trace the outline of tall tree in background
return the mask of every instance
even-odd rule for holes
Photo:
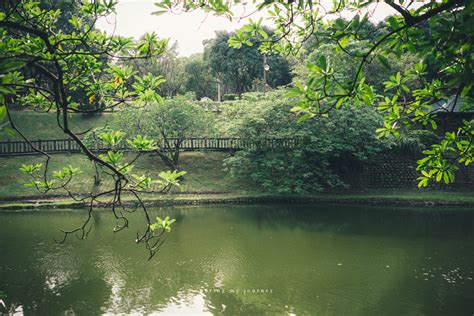
[[[228,46],[228,41],[234,34],[225,32],[216,32],[216,37],[206,43],[205,52],[210,66],[215,76],[222,81],[227,91],[235,93],[240,96],[245,92],[250,91],[255,79],[263,79],[264,55],[259,51],[257,42],[251,46],[247,45],[239,49]],[[270,70],[268,83],[275,87],[281,85],[288,84],[291,80],[288,62],[283,57],[276,55],[268,55],[266,63],[270,66]]]
[[[160,86],[160,91],[161,95],[168,97],[173,97],[182,91],[185,80],[185,59],[178,57],[178,45],[176,41],[165,53],[156,58],[156,70],[157,74],[162,76],[165,80]]]
[[[193,92],[198,100],[199,100],[205,97],[212,99],[217,100],[217,80],[213,75],[208,60],[203,59],[203,54],[196,54],[186,59],[185,67],[185,71],[186,77],[184,87],[187,92]]]
[[[59,10],[60,13],[57,17],[55,24],[56,28],[62,32],[67,33],[75,32],[75,28],[70,22],[71,18],[82,16],[82,22],[91,26],[94,31],[95,29],[95,24],[92,18],[88,16],[83,16],[81,13],[81,6],[80,2],[72,0],[49,0],[45,1],[40,1],[38,5],[44,10]],[[71,101],[77,103],[79,108],[89,110],[93,107],[99,107],[100,103],[90,103],[88,100],[87,91],[81,87],[77,87],[77,89],[70,93]],[[103,55],[100,59],[102,66],[106,65],[108,57]],[[29,71],[36,71],[34,68]],[[102,68],[105,72],[105,67]]]
[[[180,92],[182,92],[183,84],[185,81],[185,59],[178,57],[178,46],[176,42],[159,56],[147,59],[134,59],[125,63],[132,65],[135,70],[142,75],[150,73],[156,77],[160,77],[165,80],[160,85],[158,89],[161,96],[168,97],[174,97]]]
[[[251,89],[253,80],[258,77],[262,66],[262,56],[255,48],[248,46],[241,50],[234,49],[228,46],[227,42],[231,35],[227,32],[221,31],[216,33],[216,37],[208,42],[205,49],[208,50],[209,63],[212,70],[216,77],[221,80],[226,89],[239,95]]]

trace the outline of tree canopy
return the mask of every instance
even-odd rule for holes
[[[267,10],[276,29],[271,37],[262,26],[262,20],[252,21],[238,30],[228,42],[231,47],[245,49],[258,40],[260,53],[277,52],[284,55],[298,54],[309,39],[317,43],[331,43],[350,58],[356,66],[349,78],[338,80],[336,70],[338,61],[323,53],[315,62],[307,64],[309,76],[307,81],[297,84],[289,90],[288,96],[294,98],[297,104],[291,109],[305,119],[321,117],[343,107],[361,103],[373,106],[384,113],[384,124],[378,131],[380,137],[398,136],[400,129],[418,125],[436,127],[435,115],[439,108],[432,107],[435,102],[447,102],[454,99],[455,105],[462,97],[473,103],[474,31],[474,5],[473,1],[459,0],[430,1],[422,3],[411,1],[387,1],[385,5],[389,6],[396,14],[388,17],[375,28],[369,27],[370,19],[379,4],[368,1],[333,1],[332,7],[327,9],[321,1],[297,1],[266,0],[252,2],[260,11]],[[464,120],[454,132],[448,132],[442,140],[423,153],[427,156],[419,161],[420,186],[426,186],[431,181],[454,182],[458,162],[469,166],[474,159],[473,137],[474,129],[472,122]],[[398,71],[393,72],[383,80],[384,94],[377,94],[362,69],[377,60],[389,69],[393,55],[399,59],[406,51],[414,54],[418,60],[415,67],[402,72]],[[216,1],[198,0],[194,1],[162,1],[157,4],[161,11],[189,11],[199,9],[234,18],[233,8],[239,1]],[[363,43],[355,49],[350,44],[355,42]],[[406,83],[417,81],[417,86],[411,87]],[[353,15],[351,19],[342,18],[343,14]]]
[[[259,45],[257,42],[248,47],[248,45],[237,49],[228,45],[228,41],[234,34],[225,32],[217,32],[216,37],[206,43],[205,53],[212,71],[219,80],[223,83],[227,90],[240,96],[243,93],[251,90],[253,85],[257,79],[263,80],[264,60],[269,67],[267,83],[271,86],[275,87],[288,84],[291,80],[288,62],[280,56],[274,54],[265,57],[258,49]]]
[[[197,54],[188,58],[185,67],[185,71],[187,75],[185,81],[185,88],[187,92],[192,92],[199,101],[203,98],[217,99],[217,83],[216,79],[213,75],[207,59],[204,59],[202,54]]]
[[[111,197],[111,210],[117,221],[114,231],[119,231],[128,227],[128,220],[124,213],[127,209],[121,197],[124,192],[136,198],[146,224],[142,231],[137,233],[136,242],[145,244],[151,259],[162,242],[162,234],[169,230],[170,223],[154,222],[149,215],[146,207],[141,201],[140,194],[149,191],[152,183],[158,183],[162,192],[169,190],[171,185],[175,185],[180,174],[175,172],[163,172],[158,179],[152,179],[146,174],[134,174],[132,165],[144,152],[154,150],[155,142],[142,135],[130,135],[126,145],[136,154],[132,157],[124,154],[121,145],[125,141],[123,132],[113,131],[99,135],[102,143],[111,150],[101,154],[91,151],[80,138],[69,120],[70,113],[91,113],[126,105],[132,102],[162,102],[157,90],[162,82],[161,78],[149,74],[141,76],[122,62],[134,59],[144,59],[162,55],[166,50],[168,41],[159,39],[155,33],[147,34],[138,41],[114,35],[110,36],[95,29],[94,25],[98,19],[114,12],[115,1],[85,1],[76,6],[74,15],[61,14],[61,1],[53,2],[45,8],[39,1],[7,1],[0,4],[0,32],[2,39],[0,43],[0,118],[3,132],[20,134],[32,148],[45,157],[45,162],[22,166],[21,170],[30,176],[31,182],[27,184],[43,193],[55,190],[63,190],[72,198],[88,204],[89,210],[86,220],[79,228],[62,231],[64,235],[60,241],[64,242],[69,235],[85,238],[91,226],[91,218],[95,203],[100,198]],[[49,163],[54,157],[33,145],[23,134],[8,110],[17,104],[39,111],[50,111],[56,113],[58,130],[78,144],[86,156],[95,164],[104,169],[115,183],[110,190],[79,195],[69,190],[68,185],[80,170],[72,165],[59,170],[49,170]],[[87,95],[87,104],[79,104],[73,97],[79,90]]]

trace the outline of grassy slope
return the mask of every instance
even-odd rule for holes
[[[223,168],[222,161],[227,155],[223,153],[211,153],[193,152],[191,153],[183,153],[181,159],[181,168],[188,172],[181,184],[181,188],[176,188],[175,191],[181,190],[187,192],[207,192],[211,191],[218,192],[237,192],[256,191],[242,181],[231,178]],[[0,197],[10,196],[31,195],[37,194],[34,189],[23,186],[23,183],[29,181],[28,177],[18,170],[21,165],[44,161],[43,158],[36,156],[21,156],[23,157],[0,158],[1,173],[0,174]],[[83,172],[72,184],[75,191],[84,192],[111,187],[112,183],[106,175],[99,188],[93,186],[93,176],[94,172],[93,165],[82,155],[78,154],[68,155],[60,155],[54,155],[50,163],[50,170],[57,170],[62,166],[70,164],[74,166],[79,166]],[[152,155],[148,155],[143,157],[137,162],[135,172],[150,173],[156,177],[157,174],[165,169],[161,161],[157,156]]]
[[[222,162],[226,155],[221,153],[182,153],[181,168],[188,172],[182,184],[181,190],[189,192],[216,191],[235,191],[244,192],[249,189],[246,184],[230,177],[223,169]],[[11,196],[36,195],[36,191],[22,185],[30,179],[17,170],[21,165],[45,161],[39,156],[25,156],[21,157],[0,158],[0,197]],[[56,124],[56,115],[52,113],[43,113],[20,111],[14,111],[12,115],[17,125],[26,136],[31,139],[44,139],[65,138],[65,136]],[[83,173],[73,185],[76,190],[81,192],[102,189],[111,186],[112,181],[104,181],[99,188],[93,186],[94,167],[83,155],[54,155],[50,163],[50,170],[54,170],[69,164],[80,167]],[[116,128],[117,123],[114,119],[114,114],[104,113],[99,115],[93,115],[71,114],[70,123],[72,130],[78,134],[94,127],[108,125]],[[136,165],[137,170],[155,175],[166,169],[159,158],[155,156],[148,155],[141,158]],[[20,139],[19,134],[13,139]]]
[[[18,128],[31,140],[42,139],[54,139],[67,138],[65,134],[60,129],[57,124],[55,113],[18,112],[12,112],[12,116]],[[72,130],[77,133],[81,133],[88,130],[88,129],[106,125],[107,124],[113,127],[117,125],[113,118],[113,114],[104,113],[99,115],[94,115],[70,114],[70,125]],[[20,140],[22,138],[18,135],[12,138]],[[4,136],[2,141],[6,140]]]
[[[206,193],[208,195],[183,197],[185,199],[191,198],[196,200],[209,198],[210,194],[216,199],[216,193],[229,193],[221,197],[260,196],[264,193],[245,181],[231,178],[223,168],[222,161],[227,155],[223,153],[208,152],[210,153],[195,152],[191,153],[182,153],[181,168],[188,172],[180,188],[173,189],[175,192],[180,191],[186,193]],[[474,194],[470,192],[445,192],[413,189],[415,190],[381,191],[373,191],[362,193],[336,193],[313,194],[312,197],[336,200],[347,200],[408,201],[466,202],[474,203]],[[27,176],[22,174],[18,169],[21,165],[41,161],[41,157],[33,156],[25,156],[23,157],[0,158],[0,197],[25,196],[38,194],[32,189],[22,185],[29,180]],[[80,167],[83,172],[72,185],[75,192],[83,192],[108,188],[112,185],[111,181],[103,181],[99,187],[94,187],[92,175],[95,173],[92,165],[83,155],[76,154],[72,155],[54,155],[50,165],[52,170],[68,164]],[[135,172],[149,172],[155,176],[165,168],[157,156],[148,155],[139,160]],[[147,195],[147,199],[154,198]]]

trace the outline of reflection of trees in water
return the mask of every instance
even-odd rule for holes
[[[428,210],[397,208],[330,206],[252,206],[234,206],[230,208],[217,206],[205,210],[197,208],[183,211],[184,216],[183,221],[193,222],[198,218],[217,217],[221,223],[233,222],[238,225],[257,228],[252,234],[251,229],[248,233],[259,239],[258,231],[274,231],[276,235],[299,230],[315,232],[330,232],[342,235],[364,236],[364,244],[371,239],[376,243],[379,237],[386,243],[386,250],[376,249],[365,253],[368,258],[386,257],[388,261],[398,257],[397,264],[401,266],[405,263],[409,266],[421,266],[426,264],[425,260],[436,248],[434,238],[444,245],[439,251],[445,256],[456,258],[459,248],[446,246],[461,238],[472,239],[473,215],[466,212],[452,212],[440,210]],[[388,273],[383,265],[382,269],[375,269],[372,273],[372,281],[360,279],[360,284],[370,284],[368,293],[373,306],[382,306],[390,300],[394,301],[396,291],[390,289],[398,289],[398,295],[403,292],[404,286],[413,286],[409,281],[414,277],[411,271],[400,271],[395,275]],[[257,263],[249,259],[251,254],[246,252],[233,255],[247,257],[247,263],[242,267],[240,279],[227,278],[227,282],[238,284],[245,284],[243,278],[250,271],[257,267]],[[326,302],[332,302],[334,309],[343,312],[350,312],[337,303],[337,297],[326,297]],[[304,292],[314,291],[314,285],[302,283],[296,285]],[[252,239],[245,236],[238,240],[249,244],[240,247],[246,251],[251,248]],[[442,294],[433,289],[429,295],[422,296],[427,302]],[[355,245],[355,254],[367,251],[363,243],[360,249]],[[293,301],[298,305],[305,306],[306,302],[302,299]],[[300,246],[302,240],[293,240],[294,247]],[[216,299],[225,300],[222,294],[215,294]],[[321,255],[327,254],[328,249],[322,248]],[[321,245],[314,245],[316,253]],[[285,293],[282,297],[289,297],[292,293]],[[285,276],[279,276],[284,284]],[[450,299],[456,299],[451,291]],[[286,260],[281,258],[280,261],[283,265]],[[215,229],[211,223],[208,229]],[[231,238],[227,233],[226,239]],[[361,306],[362,314],[365,309]]]
[[[403,208],[395,206],[391,207],[344,206],[324,205],[277,205],[275,206],[252,206],[235,212],[237,218],[256,223],[258,228],[270,227],[276,229],[301,229],[315,231],[336,231],[340,233],[361,234],[367,235],[372,234],[377,235],[405,237],[426,236],[432,237],[441,235],[457,237],[461,235],[466,236],[474,236],[474,213],[463,210],[443,210],[427,208],[423,209],[417,209]]]
[[[93,212],[92,215],[93,224],[95,227],[99,227],[101,223],[101,215],[97,212]]]
[[[205,300],[209,309],[218,313],[224,304],[228,314],[260,314],[269,309],[268,303],[281,313],[285,303],[295,308],[295,312],[312,312],[320,310],[315,295],[320,295],[319,300],[342,312],[352,312],[340,300],[354,292],[354,288],[343,288],[349,284],[365,286],[360,297],[353,297],[351,302],[365,301],[373,306],[394,306],[400,296],[406,299],[410,293],[403,289],[413,288],[415,299],[427,307],[437,297],[448,306],[468,301],[459,298],[446,283],[436,283],[431,287],[413,282],[413,271],[401,268],[395,272],[370,266],[371,261],[396,260],[399,266],[430,266],[426,257],[438,249],[437,265],[449,267],[460,263],[459,252],[463,240],[472,240],[473,216],[467,212],[430,211],[424,212],[402,209],[284,205],[220,206],[211,207],[165,208],[154,210],[153,216],[172,216],[178,220],[165,245],[155,260],[148,262],[139,248],[128,244],[136,232],[133,227],[120,236],[111,234],[113,219],[99,215],[89,240],[71,242],[61,246],[53,244],[51,227],[65,227],[80,219],[80,213],[64,214],[53,213],[49,216],[25,215],[24,220],[0,221],[1,241],[0,289],[7,295],[5,302],[11,306],[22,306],[26,314],[61,314],[70,309],[79,314],[99,314],[112,305],[114,297],[120,303],[110,310],[125,313],[141,306],[145,311],[158,310],[175,301],[179,293],[214,287],[218,278],[224,289],[239,288],[272,288],[275,292],[270,295],[245,295],[241,293],[207,293]],[[454,290],[472,294],[472,287],[468,289],[460,287]],[[345,256],[343,267],[336,266],[337,259]],[[364,310],[361,306],[361,314],[371,314],[370,306]],[[464,260],[466,268],[472,263],[472,257]],[[23,232],[21,240],[15,239],[19,231]],[[333,290],[343,284],[341,292]],[[362,267],[371,271],[362,273]]]
[[[61,315],[67,310],[72,310],[78,314],[101,314],[101,309],[108,289],[102,278],[92,278],[88,270],[88,275],[83,275],[79,266],[71,263],[75,257],[70,248],[65,251],[55,252],[58,248],[53,244],[46,241],[38,246],[36,240],[31,243],[22,245],[22,250],[15,252],[14,267],[10,273],[0,277],[5,288],[6,297],[5,303],[10,305],[9,309],[20,306],[25,314],[40,315]]]

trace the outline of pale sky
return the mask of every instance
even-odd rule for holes
[[[187,56],[197,53],[203,52],[202,40],[213,38],[216,31],[223,30],[231,31],[241,27],[247,22],[247,18],[240,21],[230,21],[224,17],[217,17],[199,10],[193,12],[178,14],[169,13],[158,16],[151,15],[151,13],[160,9],[153,4],[158,0],[119,0],[116,8],[117,12],[116,16],[110,16],[106,19],[99,20],[96,25],[99,29],[104,30],[109,34],[113,33],[124,36],[138,38],[147,32],[156,32],[160,38],[170,38],[170,46],[177,40],[179,49],[178,50],[180,56]],[[394,12],[385,4],[379,3],[375,14],[373,20],[377,21]],[[245,12],[242,8],[238,8],[233,12],[237,16],[241,16],[250,11]],[[265,13],[259,12],[251,16],[252,19],[257,20],[261,17],[265,17]]]

